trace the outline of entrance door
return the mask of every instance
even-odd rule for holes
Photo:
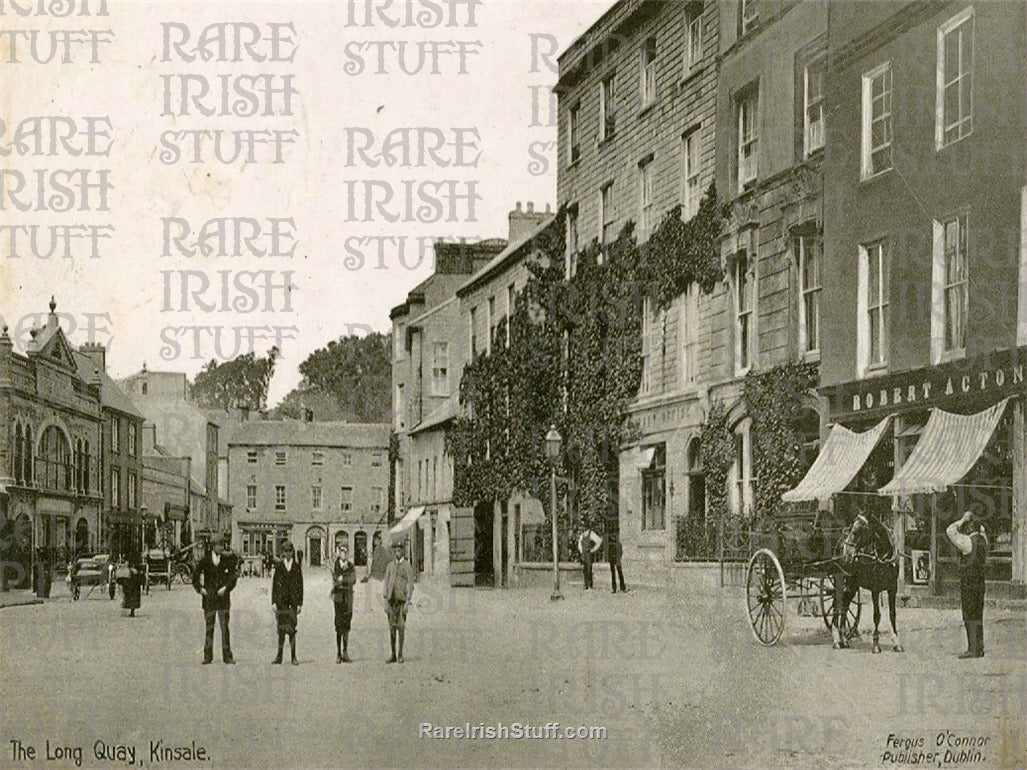
[[[509,562],[508,525],[509,524],[506,503],[502,503],[501,528],[501,586],[505,588],[508,587],[508,566]]]
[[[491,502],[477,504],[474,509],[474,558],[475,586],[495,587],[495,582],[493,555],[493,534],[494,528],[493,515],[493,506]]]
[[[320,537],[311,537],[309,541],[309,563],[311,567],[318,567],[322,566],[322,541]]]

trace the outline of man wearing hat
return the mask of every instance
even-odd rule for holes
[[[946,535],[959,552],[960,587],[962,614],[968,642],[968,649],[957,657],[961,659],[984,657],[983,613],[985,590],[985,565],[989,549],[989,545],[983,524],[983,517],[979,508],[970,507],[961,518],[948,526]]]
[[[397,662],[403,663],[403,649],[407,606],[412,596],[415,578],[412,566],[405,557],[405,544],[398,540],[393,543],[394,560],[390,562],[386,568],[384,580],[384,595],[390,630],[391,656],[386,662],[391,663]],[[397,638],[398,640],[398,657],[397,654]]]
[[[213,661],[213,643],[215,616],[217,617],[221,630],[223,661],[228,664],[235,663],[230,644],[229,622],[230,618],[230,594],[236,585],[238,574],[238,559],[234,553],[225,550],[225,542],[222,535],[215,535],[211,541],[211,549],[199,562],[193,574],[193,587],[201,596],[205,622],[204,665]]]

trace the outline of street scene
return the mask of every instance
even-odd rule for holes
[[[974,0],[354,0],[250,3],[0,0],[0,762],[1,767],[552,767],[1023,768],[1027,762],[1027,103],[1027,3]]]

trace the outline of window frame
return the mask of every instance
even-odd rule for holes
[[[732,462],[729,468],[729,506],[734,515],[750,518],[755,514],[755,486],[756,478],[753,473],[753,449],[752,419],[747,417],[739,421],[732,430]]]
[[[739,30],[741,36],[745,36],[758,27],[759,23],[759,12],[758,0],[739,0]]]
[[[311,485],[311,507],[313,511],[323,511],[323,485]]]
[[[798,345],[800,357],[804,359],[819,358],[820,353],[821,333],[820,323],[822,315],[820,305],[823,286],[823,243],[819,233],[810,232],[801,234],[795,237],[796,262],[798,271]],[[812,241],[816,246],[816,286],[807,285],[808,241]],[[815,342],[814,346],[810,346],[810,332],[809,303],[812,299],[815,309],[814,332],[812,336]]]
[[[257,506],[257,484],[246,485],[246,506],[247,510],[254,510]]]
[[[433,396],[440,397],[448,397],[450,393],[449,372],[449,358],[448,341],[438,341],[432,341],[431,382],[431,391]]]
[[[757,84],[740,92],[736,99],[736,119],[737,123],[736,150],[736,174],[738,193],[742,193],[757,180],[759,172],[759,89]],[[746,127],[748,123],[751,130],[747,134]],[[751,120],[746,119],[751,114]]]
[[[893,110],[894,78],[890,59],[862,74],[861,82],[861,180],[868,180],[889,172],[894,166],[894,139]],[[879,117],[875,118],[873,112],[874,101],[873,90],[875,79],[887,77],[886,85],[882,85],[882,98],[887,95],[887,108]],[[877,122],[883,122],[887,127],[888,140],[875,147],[872,143],[873,126]],[[874,164],[873,160],[875,153],[887,150],[887,163],[878,169]]]
[[[733,327],[734,333],[734,354],[735,372],[737,376],[743,375],[751,370],[756,360],[756,335],[755,331],[756,311],[757,260],[749,258],[749,248],[744,246],[736,253],[732,271],[732,295],[734,315]]]
[[[599,192],[600,226],[600,243],[605,245],[613,242],[613,229],[615,225],[613,198],[614,182],[610,181],[602,185]],[[609,227],[610,237],[608,238],[607,231]]]
[[[681,137],[681,166],[682,182],[681,187],[682,219],[687,222],[697,214],[702,195],[701,180],[700,126],[696,125],[688,129]]]
[[[312,450],[311,461],[311,465],[316,467],[320,467],[324,466],[325,455],[324,451],[320,450]]]
[[[889,363],[890,329],[890,248],[887,240],[881,238],[859,245],[857,316],[857,371],[860,377],[868,373],[886,371]],[[872,306],[870,295],[870,260],[877,260],[877,304]],[[877,361],[873,359],[873,340],[871,328],[875,325],[873,321],[873,312],[876,308],[878,312],[876,325],[879,339],[880,354]]]
[[[643,451],[650,448],[654,449],[653,459],[648,467],[640,469],[641,481],[641,531],[666,531],[667,506],[666,473],[666,443],[660,443],[651,446],[643,447]]]
[[[287,496],[286,485],[282,484],[274,486],[274,511],[279,512],[283,512],[287,510]]]
[[[684,72],[686,77],[700,68],[702,64],[703,54],[703,31],[702,27],[703,11],[702,6],[697,6],[693,3],[689,3],[684,12],[685,18],[685,25]]]
[[[599,87],[599,138],[600,142],[611,140],[616,136],[616,73],[611,73],[600,80]]]
[[[655,211],[653,177],[653,166],[654,158],[652,153],[641,160],[638,165],[638,204],[639,208],[637,241],[641,243],[646,242],[655,229]]]
[[[974,7],[970,5],[949,19],[937,28],[935,149],[940,150],[958,142],[970,135],[973,129],[973,89],[974,61],[976,52]],[[948,80],[946,69],[946,38],[953,33],[963,34],[962,26],[969,24],[970,47],[970,60],[968,69],[964,72],[962,68],[963,60],[962,44],[958,48],[958,72],[954,80]],[[951,86],[956,86],[958,98],[956,102],[960,118],[952,125],[946,125],[946,104],[945,95]],[[963,80],[967,80],[967,115],[962,115],[963,99]],[[957,134],[953,139],[945,136],[953,129],[957,129]]]
[[[808,158],[818,151],[824,148],[826,141],[826,114],[824,109],[826,101],[826,90],[827,56],[826,52],[821,52],[806,62],[803,68],[803,143],[804,157]],[[815,68],[819,68],[821,72],[821,89],[819,97],[815,102],[811,102],[810,94],[811,72]],[[815,145],[811,137],[813,125],[820,124],[819,143]],[[810,114],[812,108],[819,108],[819,121],[811,121]]]
[[[288,456],[287,450],[275,450],[274,463],[275,466],[286,466],[288,462],[287,458]]]
[[[258,450],[254,449],[247,449],[246,464],[257,464],[259,456]]]
[[[643,110],[652,106],[658,99],[657,71],[658,53],[658,40],[656,35],[650,35],[643,39],[640,50],[640,102]]]
[[[579,100],[569,106],[568,111],[568,126],[567,147],[568,167],[572,167],[578,163],[581,157],[580,136],[580,115],[581,105]]]
[[[699,290],[695,283],[690,283],[681,296],[681,317],[680,321],[681,357],[680,380],[682,389],[687,391],[697,388],[699,336]]]
[[[932,296],[931,331],[931,359],[934,364],[965,357],[966,350],[967,327],[969,319],[969,269],[972,250],[969,229],[969,213],[967,209],[963,209],[948,216],[933,222]],[[952,344],[949,334],[951,329],[949,296],[954,289],[960,296],[961,344]],[[955,256],[962,266],[962,275],[955,280],[950,281],[949,256]],[[948,246],[947,228],[954,224],[957,229],[955,251],[950,253]]]
[[[353,509],[353,497],[354,489],[350,486],[340,486],[340,512],[351,512]]]

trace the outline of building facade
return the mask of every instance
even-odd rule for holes
[[[99,377],[84,377],[75,354],[59,324],[53,299],[45,327],[33,329],[25,355],[15,352],[6,328],[0,335],[0,421],[7,439],[0,443],[0,497],[5,505],[3,575],[0,584],[7,588],[28,588],[36,562],[51,565],[66,563],[74,554],[104,548],[108,535],[103,526],[102,443],[103,410]]]
[[[829,4],[830,40],[825,102],[832,124],[824,163],[826,188],[831,193],[825,219],[823,392],[833,421],[860,431],[891,414],[891,423],[870,463],[876,466],[877,486],[891,478],[885,503],[897,513],[894,532],[902,550],[913,553],[924,567],[912,573],[905,562],[902,578],[914,595],[946,594],[958,591],[955,556],[944,536],[944,528],[974,501],[986,511],[992,551],[988,576],[1000,590],[1022,594],[1027,572],[1024,406],[1027,333],[1027,163],[1023,152],[1026,117],[1024,100],[1009,91],[1009,83],[1024,83],[1026,63],[1020,50],[1027,26],[1027,8],[1018,3],[955,2],[933,4],[872,2]],[[971,429],[959,442],[935,445],[944,413],[960,415]],[[915,479],[915,470],[929,454],[936,461],[931,480]],[[961,447],[973,448],[961,467],[954,466]]]
[[[358,567],[367,564],[374,533],[388,528],[387,492],[389,479],[388,456],[390,428],[388,424],[257,420],[235,423],[228,438],[228,495],[233,503],[232,546],[245,559],[258,562],[265,551],[279,557],[283,541],[291,540],[306,564],[314,568],[329,565],[336,544],[345,544]]]

